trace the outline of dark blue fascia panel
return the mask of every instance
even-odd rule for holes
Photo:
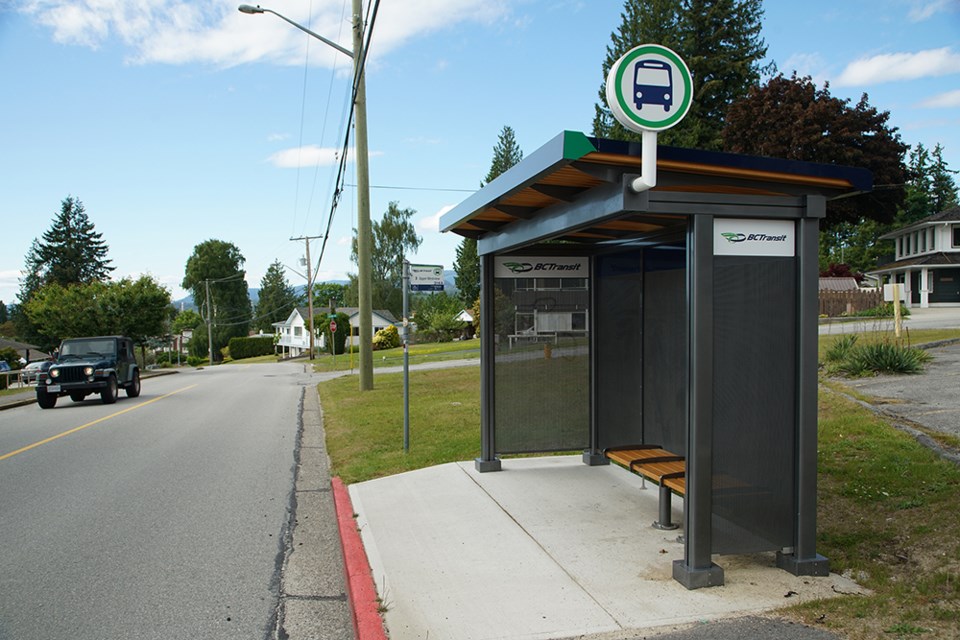
[[[863,168],[749,155],[658,145],[658,159],[750,170],[764,171],[849,181],[856,191],[871,191],[873,187],[873,179],[872,172]],[[641,157],[641,143],[588,137],[587,139],[596,147],[598,152],[635,156]]]

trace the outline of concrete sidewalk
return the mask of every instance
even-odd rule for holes
[[[478,639],[539,639],[575,637],[632,638],[670,631],[686,624],[763,612],[808,600],[862,591],[855,583],[835,575],[822,578],[796,577],[776,568],[773,554],[716,557],[726,574],[725,586],[689,591],[671,578],[671,562],[684,556],[677,532],[660,531],[649,526],[657,513],[657,489],[652,484],[642,491],[640,479],[617,466],[589,467],[582,464],[578,455],[505,460],[502,472],[478,474],[470,462],[448,464],[352,485],[350,494],[377,588],[387,609],[386,620],[391,640],[439,638]],[[682,522],[682,500],[674,500],[675,520]]]

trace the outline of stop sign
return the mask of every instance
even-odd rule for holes
[[[330,329],[331,333],[336,333],[337,329],[337,324],[335,320],[331,320],[330,325]]]

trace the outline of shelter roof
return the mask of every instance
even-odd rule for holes
[[[590,137],[578,132],[564,131],[468,198],[441,218],[440,229],[477,239],[528,223],[548,211],[555,212],[567,205],[580,202],[589,191],[597,198],[598,186],[621,192],[625,177],[641,173],[641,144]],[[657,155],[658,185],[652,192],[663,197],[682,194],[738,194],[746,198],[778,198],[816,194],[833,197],[872,189],[872,174],[866,169],[727,153],[659,146]],[[601,242],[654,233],[683,224],[685,215],[671,215],[667,207],[657,211],[622,211],[623,215],[586,217],[571,221],[555,239],[577,242]],[[603,202],[604,212],[611,209]]]

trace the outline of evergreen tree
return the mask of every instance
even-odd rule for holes
[[[42,284],[54,282],[66,286],[72,284],[108,280],[110,272],[114,269],[107,258],[108,247],[102,238],[102,234],[95,231],[93,223],[89,220],[82,202],[78,199],[69,196],[62,201],[61,210],[50,228],[42,235],[42,242],[38,243],[36,257],[44,271]]]
[[[479,296],[480,290],[480,264],[476,239],[464,237],[456,250],[456,259],[454,265],[455,277],[454,282],[458,290],[458,297],[463,307],[468,309]]]
[[[509,126],[504,126],[501,131],[498,137],[498,142],[493,149],[493,157],[490,169],[487,174],[481,186],[489,183],[521,161],[523,157],[523,153],[516,141],[514,130]]]
[[[42,235],[42,239],[34,239],[25,257],[25,266],[20,280],[19,303],[11,308],[11,317],[21,339],[38,344],[50,344],[56,337],[42,334],[29,318],[24,307],[38,291],[48,284],[57,284],[63,286],[106,281],[113,269],[107,257],[108,247],[90,220],[81,201],[69,195],[62,201],[60,212],[55,216],[49,229]]]
[[[931,185],[933,213],[938,213],[958,204],[958,192],[956,183],[953,175],[959,171],[949,169],[942,156],[943,152],[942,144],[937,143],[932,154],[933,160],[931,168]]]
[[[909,179],[904,188],[904,198],[895,220],[895,226],[905,226],[916,222],[936,212],[933,205],[933,182],[931,161],[929,152],[922,143],[918,143],[908,153],[906,170]]]
[[[459,298],[464,307],[468,308],[478,299],[480,291],[480,265],[476,240],[471,238],[463,238],[456,251],[456,260],[454,265],[455,275],[455,284],[459,292]],[[504,126],[499,135],[498,142],[495,146],[491,166],[481,185],[488,184],[522,160],[523,153],[516,141],[513,129],[508,126]]]
[[[269,333],[273,331],[272,324],[286,319],[297,304],[298,298],[293,288],[288,282],[286,278],[283,265],[277,260],[269,266],[260,283],[259,299],[255,312],[254,328]]]
[[[734,101],[746,95],[749,88],[757,84],[764,69],[759,65],[768,50],[760,34],[763,11],[761,0],[626,0],[618,31],[613,33],[602,68],[604,81],[599,90],[600,101],[595,107],[593,135],[624,140],[639,140],[641,135],[626,129],[613,118],[606,103],[605,79],[611,67],[626,52],[643,43],[661,44],[674,50],[686,63],[692,75],[693,100],[687,116],[675,127],[659,133],[658,138],[662,144],[716,150],[722,148],[722,134],[727,107]]]
[[[247,284],[242,266],[245,260],[238,248],[231,243],[218,240],[209,240],[195,246],[193,253],[187,262],[182,287],[191,291],[195,302],[201,310],[204,321],[191,342],[191,349],[195,355],[207,355],[207,341],[206,321],[213,323],[213,336],[214,359],[219,359],[220,349],[226,346],[232,337],[246,337],[251,323],[251,306]],[[211,305],[207,305],[207,288]]]

